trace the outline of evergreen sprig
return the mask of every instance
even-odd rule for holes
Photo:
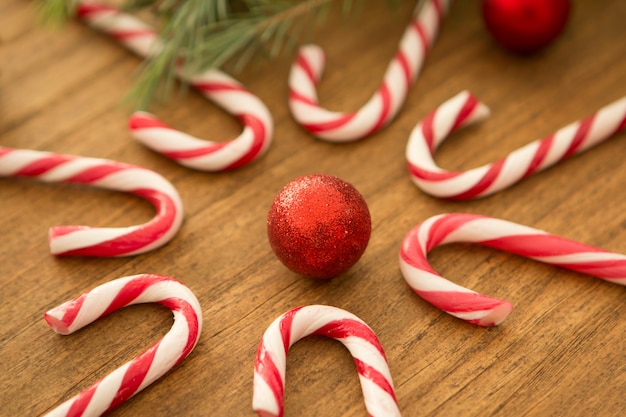
[[[275,57],[299,41],[325,13],[330,5],[339,2],[344,12],[348,13],[355,9],[354,3],[364,0],[124,0],[120,8],[130,11],[146,8],[152,12],[159,26],[159,35],[162,45],[158,55],[144,61],[138,79],[127,98],[139,109],[146,109],[160,90],[164,98],[171,90],[180,62],[184,62],[184,71],[188,74],[197,74],[212,68],[227,67],[236,71],[241,70],[254,55],[261,53],[270,57]],[[73,16],[80,0],[39,0],[43,21],[61,24]],[[386,0],[392,5],[402,0]]]

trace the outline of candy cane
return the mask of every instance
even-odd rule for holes
[[[377,337],[369,326],[356,316],[344,310],[334,307],[319,305],[313,305],[293,309],[282,315],[268,327],[258,348],[255,364],[253,399],[253,408],[260,417],[283,417],[283,408],[286,366],[286,356],[290,347],[299,340],[310,335],[320,335],[330,337],[339,341],[347,347],[353,357],[356,364],[368,414],[373,417],[388,417],[400,415],[390,374],[384,352]]]
[[[132,136],[148,147],[190,168],[207,171],[218,171],[234,169],[247,164],[263,155],[270,145],[273,133],[273,121],[268,109],[259,98],[255,96],[236,80],[215,68],[194,76],[187,76],[182,69],[178,73],[179,77],[197,89],[208,99],[237,117],[244,126],[242,133],[235,139],[225,142],[215,142],[200,139],[176,130],[162,122],[152,114],[144,112],[135,112],[131,117],[129,123]],[[126,47],[142,57],[150,57],[158,54],[161,47],[157,34],[152,28],[131,15],[110,6],[82,0],[78,8],[78,15],[93,27],[117,39]]]
[[[202,325],[202,316],[200,304],[191,290],[173,278],[158,275],[143,274],[116,279],[102,285],[45,313],[45,320],[54,331],[64,335],[70,334],[98,319],[128,305],[153,302],[158,303],[172,310],[174,317],[174,323],[169,332],[160,340],[134,359],[128,362],[82,392],[49,412],[46,417],[80,416],[84,417],[99,416],[108,412],[139,392],[172,369],[188,356],[195,346],[200,336]]]
[[[363,107],[356,112],[348,113],[333,112],[320,107],[316,90],[316,86],[323,72],[325,59],[323,50],[317,45],[308,45],[301,48],[296,61],[292,67],[289,78],[290,95],[289,100],[289,107],[296,121],[318,138],[336,142],[344,142],[357,140],[374,133],[389,123],[399,111],[424,62],[427,53],[435,39],[443,16],[449,7],[450,0],[427,0],[418,2],[412,20],[406,29],[399,44],[399,50],[386,69],[381,86]]]
[[[598,144],[626,128],[626,97],[609,104],[587,118],[564,127],[546,138],[534,141],[518,149],[499,161],[462,172],[447,171],[437,166],[432,158],[437,148],[451,133],[464,126],[483,119],[489,115],[489,109],[477,100],[470,92],[464,91],[441,105],[414,128],[407,145],[406,154],[410,176],[414,183],[425,192],[437,197],[455,199],[468,199],[486,196],[508,187],[531,174],[545,169],[568,157],[582,152]]]
[[[86,226],[57,226],[50,228],[49,235],[50,252],[55,255],[112,256],[125,256],[134,255],[155,249],[170,241],[179,229],[183,218],[183,206],[178,193],[171,183],[155,172],[141,167],[109,160],[51,153],[47,152],[0,147],[0,177],[28,177],[47,182],[62,182],[89,185],[100,188],[129,192],[145,199],[152,203],[156,209],[156,215],[147,223],[134,226],[118,228],[97,228]]]
[[[512,310],[512,305],[508,301],[490,297],[473,291],[453,283],[437,274],[427,261],[427,253],[439,245],[456,242],[472,242],[524,256],[535,260],[591,275],[621,285],[626,285],[626,256],[610,252],[547,233],[547,232],[503,220],[470,214],[456,214],[452,213],[431,217],[411,230],[404,239],[400,253],[400,266],[403,276],[411,287],[419,296],[440,309],[452,315],[472,323],[483,326],[493,326],[502,322]]]

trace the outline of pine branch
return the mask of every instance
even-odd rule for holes
[[[36,6],[39,10],[39,14],[43,23],[50,26],[56,27],[60,27],[68,20],[74,16],[79,0],[36,0]]]
[[[162,44],[159,55],[143,62],[138,79],[127,99],[138,109],[146,109],[156,96],[165,99],[172,88],[181,60],[186,74],[198,74],[211,68],[230,67],[236,71],[241,70],[253,56],[262,53],[272,58],[295,45],[303,35],[303,31],[311,29],[316,20],[320,20],[331,5],[340,1],[345,15],[354,9],[355,0],[124,0],[123,8],[129,10],[147,8],[153,12],[157,21],[162,25],[159,30],[159,38]],[[40,4],[43,16],[46,21],[60,24],[72,17],[80,0],[37,0]],[[393,5],[401,0],[386,0]]]

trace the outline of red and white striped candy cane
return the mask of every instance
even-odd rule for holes
[[[564,127],[543,139],[536,140],[518,149],[496,162],[465,171],[457,172],[444,170],[435,164],[433,156],[438,146],[454,131],[464,126],[483,119],[489,115],[489,109],[470,93],[465,91],[444,103],[420,122],[412,131],[406,149],[406,157],[411,178],[416,185],[425,192],[437,197],[453,199],[467,199],[483,197],[509,187],[527,176],[545,169],[571,156],[587,150],[626,128],[626,97],[609,104],[587,118]]]
[[[282,417],[284,413],[284,391],[287,353],[290,347],[299,340],[310,335],[322,335],[338,340],[349,350],[356,364],[367,410],[369,416],[376,417],[400,416],[392,381],[383,349],[378,339],[371,328],[355,315],[339,308],[321,305],[312,305],[292,309],[279,317],[268,327],[258,348],[255,364],[253,400],[253,408],[260,417]]]
[[[206,171],[220,171],[234,169],[247,164],[263,155],[270,145],[273,133],[273,122],[270,112],[260,99],[255,96],[236,80],[216,68],[194,76],[186,76],[181,68],[177,75],[200,91],[205,97],[238,118],[244,126],[242,133],[236,138],[226,142],[216,142],[200,139],[174,129],[161,121],[152,114],[144,112],[135,112],[130,119],[129,124],[132,136],[143,144],[189,168]],[[161,46],[157,33],[152,28],[130,14],[124,13],[114,7],[88,1],[80,1],[77,14],[91,26],[113,37],[141,57],[149,57],[159,53]]]
[[[81,184],[112,190],[128,192],[143,198],[152,203],[156,209],[156,215],[146,223],[129,227],[101,228],[85,226],[56,226],[49,229],[49,240],[51,253],[55,255],[73,255],[106,257],[135,255],[155,249],[169,242],[179,229],[183,218],[183,207],[179,194],[172,184],[156,172],[137,166],[104,159],[59,154],[48,152],[0,147],[0,177],[26,177],[33,178],[46,182],[59,182]]]
[[[500,219],[471,214],[451,213],[432,217],[418,225],[407,234],[403,241],[400,253],[400,267],[405,280],[419,296],[445,312],[474,324],[485,326],[493,326],[499,324],[508,316],[512,309],[510,302],[478,293],[456,284],[440,276],[430,265],[427,260],[427,253],[439,245],[457,242],[471,242],[502,250],[542,262],[585,273],[621,285],[626,285],[626,256],[583,244],[536,229]]]
[[[408,93],[423,65],[426,55],[433,43],[444,15],[449,7],[450,0],[426,0],[425,2],[419,1],[414,11],[412,20],[406,29],[399,44],[399,50],[386,69],[381,86],[362,108],[355,112],[345,113],[330,111],[321,107],[318,100],[316,86],[323,72],[325,57],[322,49],[315,45],[308,45],[301,48],[296,61],[292,66],[289,78],[290,95],[289,100],[289,107],[296,121],[318,138],[336,142],[344,142],[357,140],[374,133],[389,123],[399,111]]]
[[[199,302],[190,289],[173,278],[149,274],[143,274],[116,279],[99,286],[84,294],[45,313],[45,320],[55,332],[65,335],[71,334],[98,319],[128,305],[144,303],[158,303],[172,310],[174,317],[174,322],[169,332],[160,340],[134,359],[128,362],[82,392],[46,414],[46,417],[59,417],[80,416],[84,417],[99,416],[110,411],[161,377],[187,357],[195,346],[200,336],[202,325],[202,314]]]

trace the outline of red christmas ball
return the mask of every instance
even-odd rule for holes
[[[562,31],[568,19],[570,11],[570,0],[484,0],[482,6],[482,13],[484,21],[488,30],[499,43],[510,50],[519,53],[531,53],[542,49],[554,40]]]
[[[267,231],[270,244],[278,259],[288,268],[294,272],[311,278],[324,279],[335,277],[346,271],[358,261],[366,249],[371,233],[371,219],[368,207],[362,195],[349,183],[334,176],[323,174],[313,174],[297,178],[285,185],[275,198],[268,214],[267,223]]]

